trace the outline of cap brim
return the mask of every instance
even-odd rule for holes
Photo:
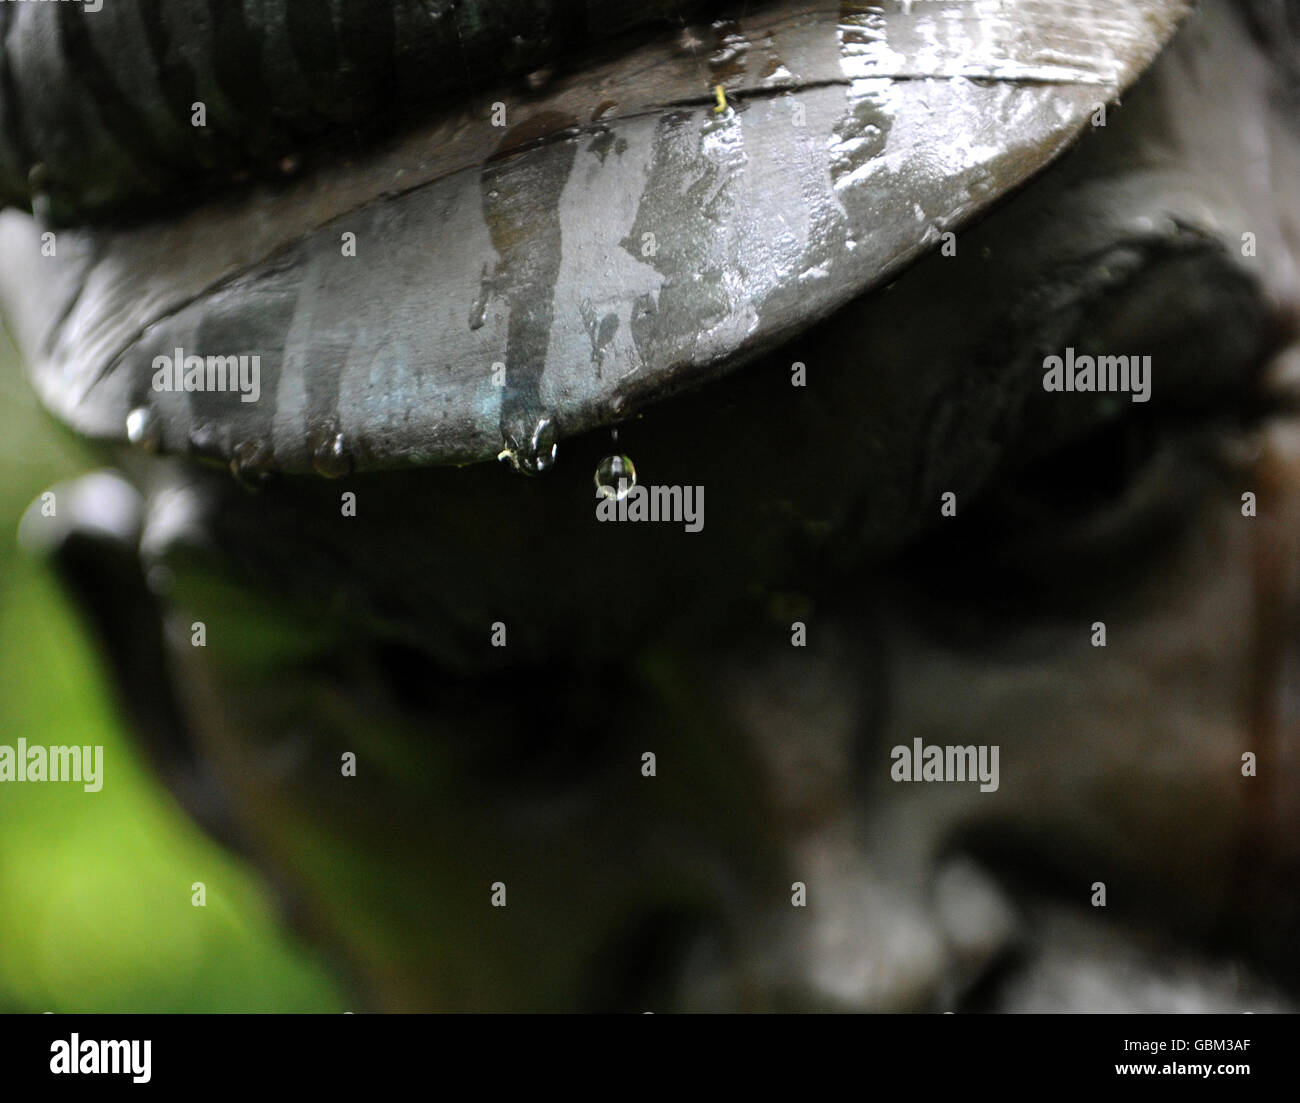
[[[1011,0],[874,6],[803,0],[754,13],[705,42],[688,41],[690,30],[617,57],[595,58],[536,95],[485,95],[364,158],[131,228],[56,231],[53,257],[41,222],[14,210],[0,216],[0,291],[11,328],[46,404],[84,434],[125,441],[131,412],[161,450],[229,460],[240,454],[286,474],[319,469],[321,448],[351,470],[474,462],[524,448],[540,422],[567,436],[619,418],[676,390],[713,378],[814,323],[897,272],[1056,157],[1154,58],[1190,5],[1184,0]],[[175,371],[191,357],[204,357],[204,372]],[[224,390],[207,360],[220,358]]]

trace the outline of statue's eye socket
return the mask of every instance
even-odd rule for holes
[[[1122,539],[1129,529],[1181,505],[1200,485],[1206,473],[1198,457],[1197,439],[1184,428],[1130,415],[1007,474],[977,508],[973,526],[986,542],[1033,548],[1046,544],[1091,543]]]
[[[908,558],[907,569],[951,592],[956,602],[974,578],[980,590],[1032,602],[1043,595],[1076,592],[1082,597],[1091,585],[1122,584],[1125,577],[1139,577],[1155,556],[1195,524],[1209,504],[1236,495],[1242,476],[1242,459],[1249,456],[1263,424],[1274,417],[1296,416],[1296,409],[1287,397],[1256,386],[1212,408],[1171,414],[1142,409],[1128,412],[1080,439],[1004,472],[992,488],[949,526],[938,526]]]
[[[1052,353],[1025,366],[1035,376],[1008,441],[1002,466],[989,485],[963,502],[956,518],[933,529],[917,557],[931,573],[1006,584],[1012,594],[1033,590],[1061,594],[1072,571],[1084,578],[1116,577],[1127,567],[1141,571],[1164,546],[1203,516],[1202,508],[1240,481],[1240,457],[1263,423],[1274,415],[1292,412],[1286,392],[1279,389],[1276,368],[1295,335],[1292,315],[1274,303],[1257,277],[1242,271],[1219,240],[1186,226],[1168,238],[1117,244],[1100,252],[1107,277],[1056,324],[1051,313],[1030,315],[1048,337],[1035,339]],[[1092,278],[1087,266],[1064,280]],[[1014,341],[1006,355],[1025,357]]]

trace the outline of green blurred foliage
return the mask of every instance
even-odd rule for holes
[[[104,745],[103,791],[87,794],[75,783],[0,783],[0,1010],[74,1012],[339,1012],[346,1005],[323,961],[279,929],[268,894],[253,872],[202,834],[182,813],[142,762],[114,710],[96,647],[50,571],[17,548],[15,535],[22,512],[50,484],[93,468],[96,462],[43,412],[20,372],[11,346],[0,330],[0,743]],[[207,886],[207,907],[191,906],[191,884],[199,880]]]

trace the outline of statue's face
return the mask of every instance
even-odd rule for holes
[[[257,857],[301,892],[305,928],[346,948],[368,1005],[387,1008],[959,1007],[961,994],[1008,950],[1036,937],[993,877],[1011,874],[1084,910],[1102,881],[1115,919],[1169,927],[1190,943],[1223,939],[1275,966],[1292,965],[1297,764],[1288,680],[1295,660],[1295,538],[1300,520],[1300,432],[1286,421],[1252,437],[1259,454],[1241,463],[1232,434],[1198,430],[1085,516],[1022,497],[936,532],[886,570],[828,578],[771,617],[730,618],[720,603],[687,616],[698,638],[674,637],[676,591],[663,588],[664,640],[575,660],[561,635],[550,663],[491,661],[491,621],[484,621],[481,670],[456,675],[410,646],[349,633],[323,643],[313,622],[267,621],[267,596],[237,595],[180,568],[172,590],[176,668],[205,764],[223,783]],[[977,764],[985,784],[894,782],[892,750],[917,741],[998,749]],[[614,605],[636,575],[593,573],[591,602]],[[1268,516],[1242,517],[1241,486],[1268,502]],[[807,647],[791,647],[791,619],[807,624]],[[1013,504],[1034,528],[1008,536]],[[206,622],[206,649],[190,647],[193,621]],[[806,885],[808,908],[791,907],[795,881]],[[495,883],[506,885],[506,908],[491,906]],[[402,512],[361,489],[360,502]],[[1256,756],[1258,776],[1243,776],[1246,753]]]
[[[1203,1007],[1265,1006],[1250,985],[1226,997],[1185,963],[1226,944],[1267,974],[1295,982],[1300,759],[1291,689],[1297,658],[1300,424],[1285,401],[1298,300],[1300,138],[1265,78],[1267,60],[1234,17],[1211,5],[1096,134],[946,250],[724,381],[651,407],[641,418],[562,441],[554,469],[533,480],[491,463],[324,481],[290,476],[249,494],[220,470],[139,455],[123,462],[147,500],[140,556],[167,625],[168,663],[182,721],[169,753],[187,803],[222,822],[289,891],[296,921],[341,952],[367,1005],[382,1008],[920,1008],[1072,1006],[1052,977],[1092,969],[1102,1006],[1141,1002],[1126,985],[1177,960]],[[642,487],[678,488],[692,516],[657,522],[611,516],[591,477],[608,455],[630,456]],[[1132,356],[1131,387],[1108,393],[1050,388],[1049,357]],[[1138,954],[1121,974],[1105,964],[1130,930],[1153,931],[1186,954]],[[982,983],[1009,960],[1022,962],[999,989]]]
[[[250,496],[220,473],[167,464],[142,469],[153,502],[142,545],[172,625],[172,662],[204,770],[217,779],[254,854],[297,890],[306,928],[344,948],[368,1002],[384,1008],[749,1007],[947,1008],[961,1003],[1009,952],[1037,946],[1004,1005],[1051,1004],[1051,970],[1096,969],[1112,1006],[1134,998],[1100,960],[1096,933],[1052,936],[1050,897],[1108,933],[1132,923],[1203,948],[1230,943],[1268,970],[1294,971],[1298,753],[1292,699],[1300,519],[1300,422],[1281,409],[1294,287],[1286,281],[1291,231],[1273,233],[1265,260],[1241,255],[1241,226],[1289,225],[1296,214],[1240,154],[1239,111],[1272,125],[1263,99],[1216,109],[1182,84],[1189,66],[1239,64],[1251,47],[1239,36],[1183,42],[1103,133],[966,236],[956,257],[939,256],[722,386],[665,404],[621,429],[566,441],[553,472],[531,481],[492,465],[325,483],[284,480]],[[627,452],[645,484],[705,488],[701,527],[598,519],[592,473],[605,454]],[[1044,350],[1151,355],[1150,397],[1045,391]],[[970,781],[922,781],[928,747],[974,747]],[[967,362],[964,388],[927,392],[923,364]],[[1161,117],[1168,121],[1160,173],[1133,162]],[[1191,981],[1205,1007],[1229,999]],[[796,361],[810,372],[805,391],[790,385]],[[1278,158],[1297,153],[1278,132]]]

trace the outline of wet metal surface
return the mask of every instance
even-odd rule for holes
[[[13,210],[0,216],[1,295],[45,402],[85,434],[124,440],[132,411],[147,411],[162,451],[209,453],[226,461],[251,452],[277,472],[312,472],[324,425],[342,464],[361,470],[488,460],[516,450],[548,418],[561,438],[624,416],[654,399],[717,376],[813,323],[893,274],[1053,158],[1147,66],[1187,7],[1176,0],[1093,0],[1064,7],[1041,0],[904,6],[798,0],[722,26],[695,28],[556,80],[539,98],[502,97],[508,126],[495,128],[480,110],[451,112],[371,157],[125,231],[58,231],[56,257],[42,256],[42,224]],[[259,355],[261,398],[153,390],[153,360],[178,350],[203,356]],[[725,82],[729,109],[716,112],[712,84]],[[355,256],[345,256],[345,234],[355,234]]]

